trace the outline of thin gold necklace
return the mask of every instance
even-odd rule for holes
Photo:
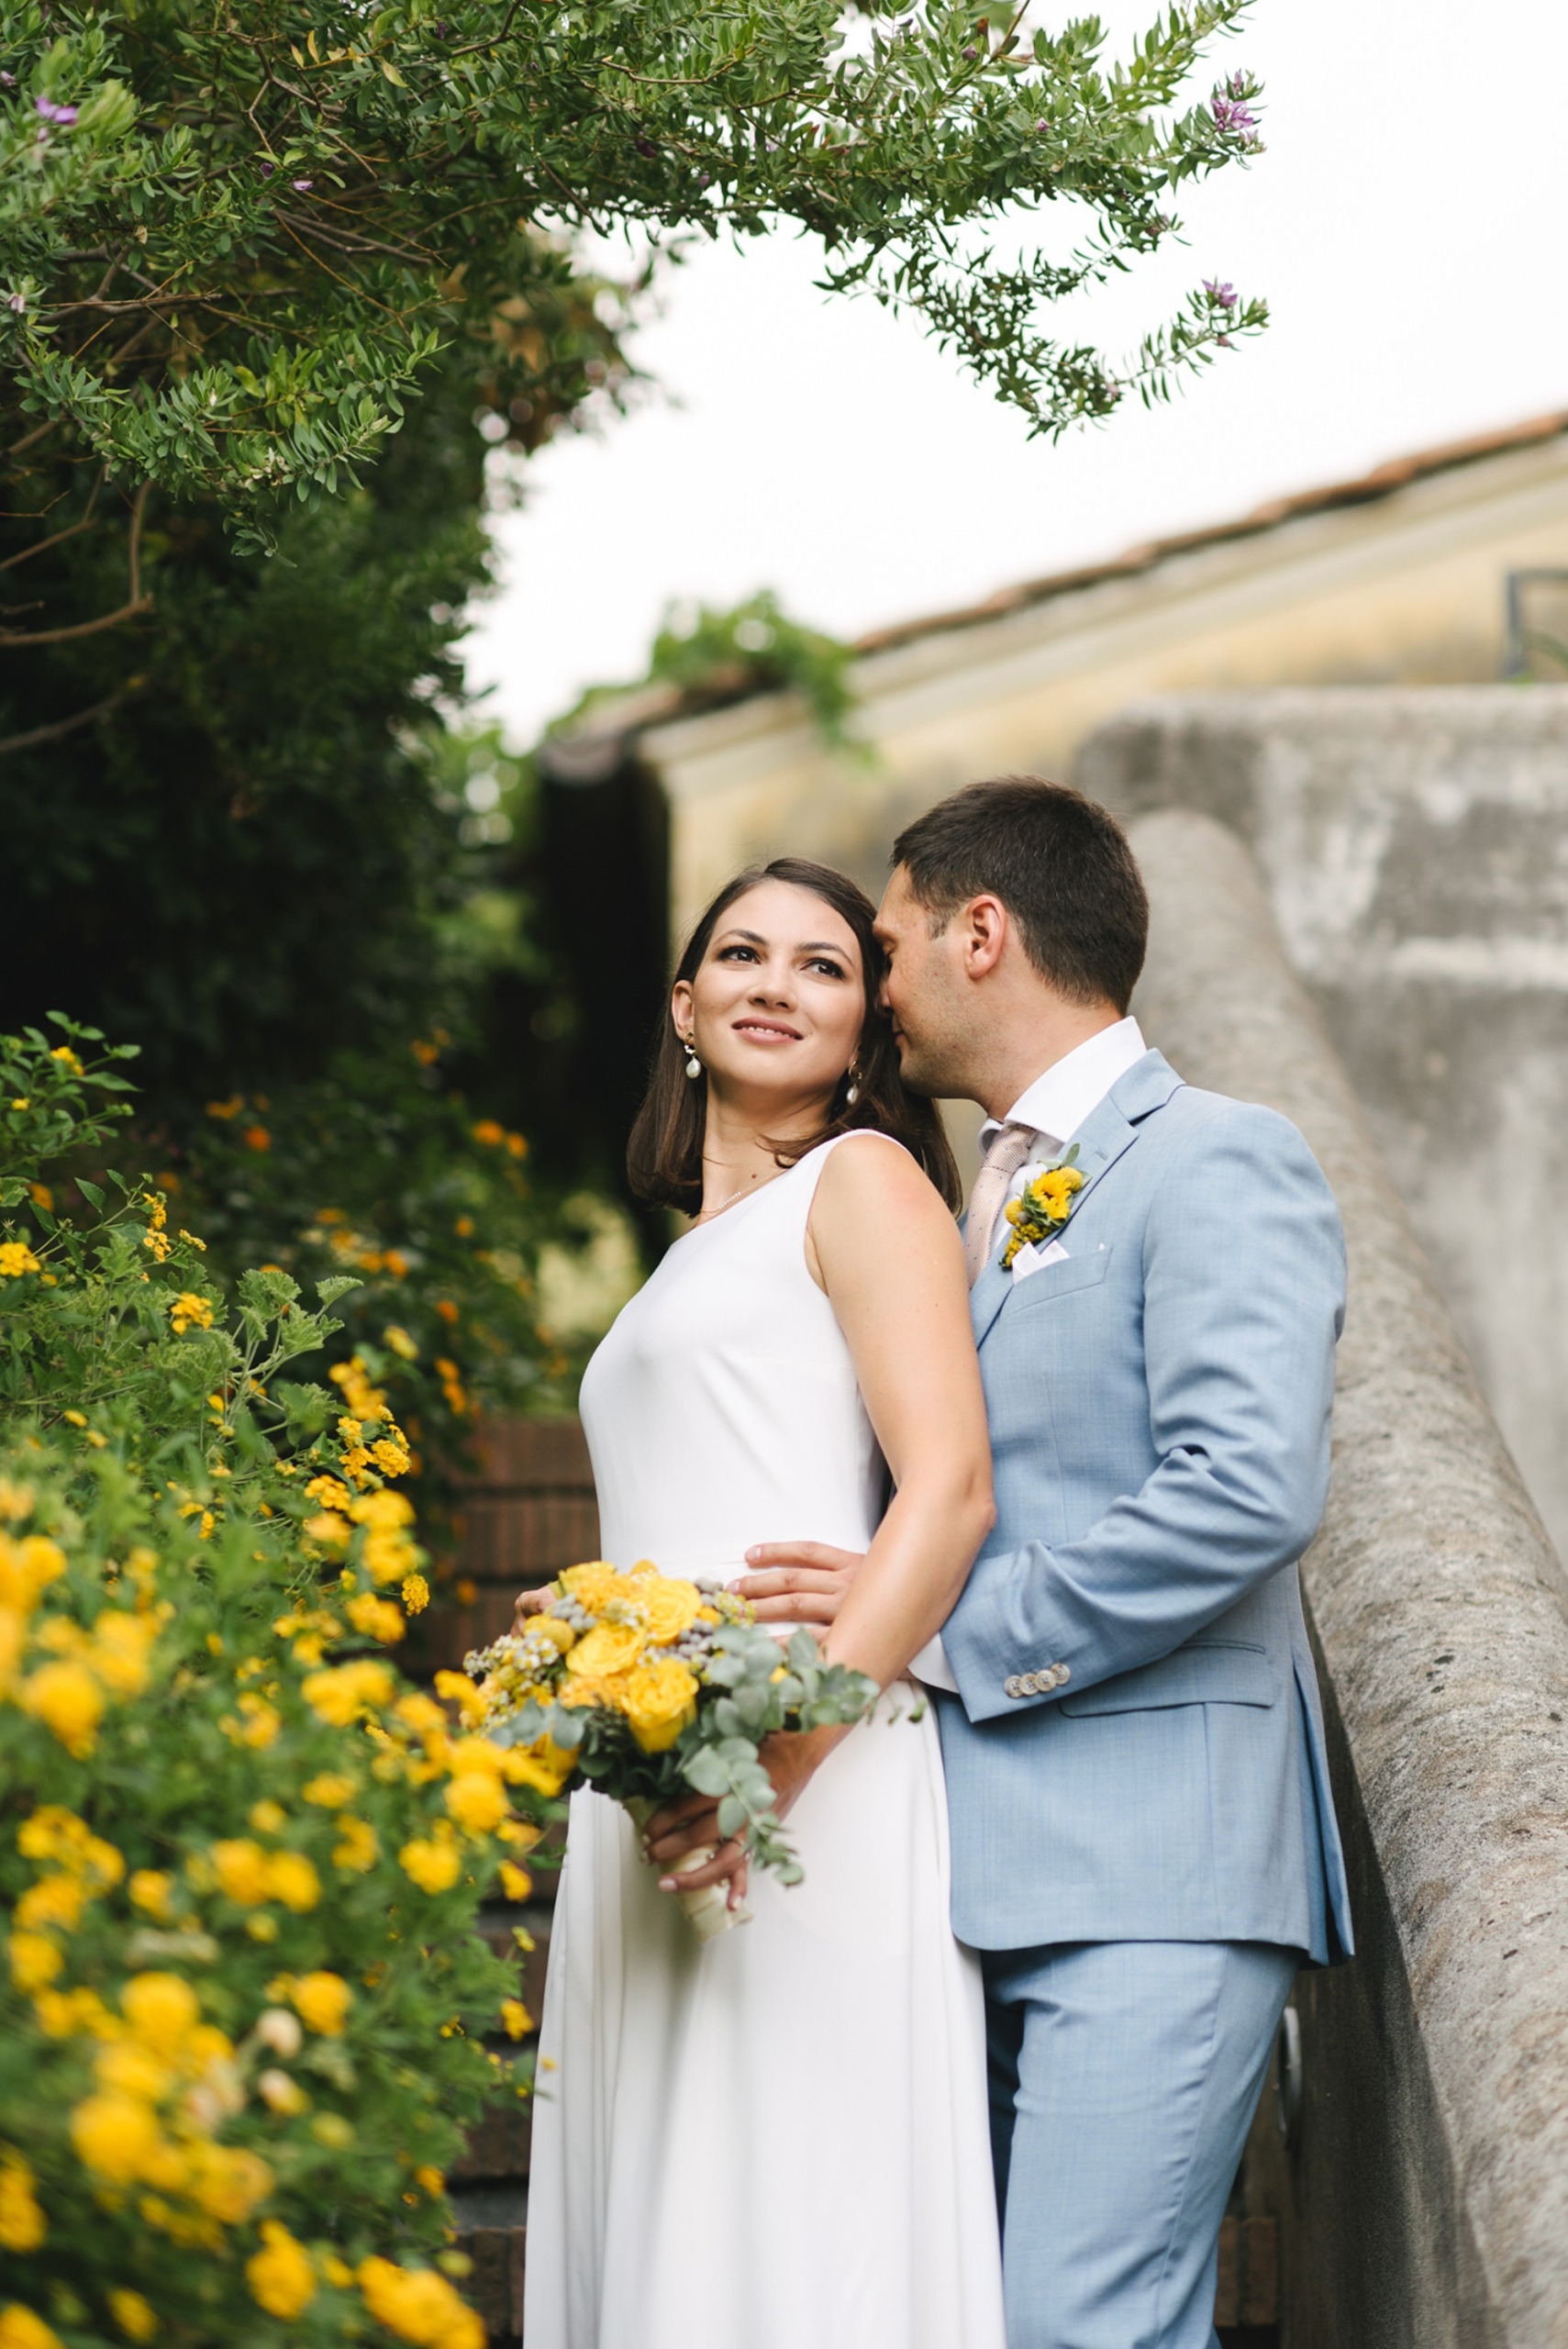
[[[744,1186],[730,1194],[712,1208],[703,1209],[693,1220],[694,1227],[715,1219],[742,1197],[755,1194],[787,1170],[780,1168],[774,1174],[763,1178],[759,1182]]]

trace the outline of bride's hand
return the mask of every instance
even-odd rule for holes
[[[666,1870],[686,1852],[719,1845],[713,1857],[698,1869],[660,1876],[660,1890],[688,1893],[728,1879],[732,1909],[744,1898],[750,1861],[741,1838],[720,1841],[717,1821],[717,1801],[695,1793],[668,1803],[649,1819],[643,1847],[651,1864]],[[784,1820],[817,1770],[844,1732],[836,1730],[776,1733],[765,1738],[759,1755],[774,1786],[776,1814]]]
[[[746,1552],[746,1563],[752,1571],[732,1583],[732,1590],[752,1603],[759,1622],[800,1625],[821,1632],[831,1627],[862,1564],[863,1555],[817,1542],[802,1541],[758,1544]]]
[[[515,1602],[511,1633],[516,1637],[524,1631],[528,1616],[545,1611],[551,1600],[551,1589],[548,1586],[520,1593]]]

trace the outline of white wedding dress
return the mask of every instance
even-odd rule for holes
[[[939,1738],[931,1713],[912,1723],[907,1685],[831,1754],[786,1821],[806,1876],[794,1890],[753,1871],[749,1896],[754,1920],[704,1945],[639,1854],[626,1814],[596,1793],[575,1795],[550,1949],[534,2121],[524,2349],[1004,2349],[1000,2266],[988,2139],[982,1991],[976,1962],[953,1941],[949,1922],[948,1823]],[[830,1147],[894,1148],[884,1137],[845,1136],[678,1241],[620,1316],[588,1367],[581,1398],[600,1504],[603,1555],[623,1566],[647,1556],[667,1572],[733,1578],[751,1543],[793,1536],[863,1549],[883,1510],[885,1475],[836,1317],[804,1261],[806,1215]]]

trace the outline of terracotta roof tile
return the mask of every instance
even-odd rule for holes
[[[1423,478],[1473,463],[1491,456],[1546,441],[1568,431],[1568,409],[1387,462],[1363,475],[1271,501],[1231,521],[1150,541],[1106,561],[1011,586],[975,605],[895,624],[860,637],[853,649],[862,655],[888,651],[929,635],[976,626],[1083,587],[1148,572],[1167,559],[1207,547],[1263,533],[1292,520],[1337,508],[1373,502]]]

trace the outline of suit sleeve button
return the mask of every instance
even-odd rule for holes
[[[1065,1663],[1058,1663],[1053,1668],[1056,1686],[1065,1686],[1071,1679],[1071,1669]]]
[[[1004,1681],[1004,1694],[1010,1698],[1017,1698],[1021,1692],[1020,1681],[1017,1675],[1010,1675]]]

